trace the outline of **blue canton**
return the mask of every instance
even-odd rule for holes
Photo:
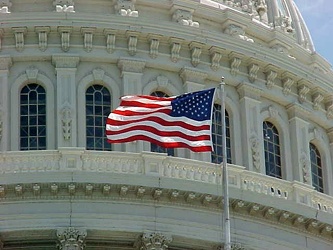
[[[191,93],[184,94],[177,97],[171,102],[172,110],[170,115],[174,117],[186,117],[198,121],[210,120],[212,111],[212,105],[214,98],[215,88]]]

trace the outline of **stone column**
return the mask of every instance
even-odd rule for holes
[[[57,115],[57,137],[58,147],[77,147],[77,118],[76,120],[77,110],[76,81],[75,77],[78,63],[79,63],[79,57],[72,56],[52,55],[52,62],[56,68],[57,80],[57,94],[56,107],[55,111]]]
[[[77,229],[70,227],[69,228],[63,229],[58,229],[57,232],[58,243],[57,246],[59,250],[81,250],[85,249],[85,239],[87,235],[87,231],[84,229]]]
[[[144,67],[145,69],[146,62],[142,60],[136,60],[132,58],[126,59],[128,58],[120,58],[118,62],[118,66],[121,71],[122,83],[122,95],[128,95],[132,94],[135,95],[142,94],[143,85],[142,82],[142,78]],[[124,152],[143,152],[143,141],[136,141],[134,142],[124,143]]]
[[[168,249],[168,245],[171,243],[172,239],[172,237],[158,232],[153,232],[151,233],[144,233],[142,237],[142,245],[140,249],[141,250],[164,250]]]
[[[6,151],[10,149],[10,134],[11,134],[9,121],[10,121],[9,99],[8,97],[10,92],[8,79],[9,69],[12,64],[12,60],[11,57],[7,56],[1,56],[0,59],[0,152],[2,151]],[[10,115],[14,115],[16,114],[12,114]],[[18,131],[15,132],[18,133]]]
[[[293,177],[293,179],[287,179],[291,181],[294,180],[307,184],[312,185],[311,170],[310,154],[309,145],[309,123],[305,120],[309,113],[299,105],[293,104],[287,108],[289,119],[290,140],[291,152],[292,169],[286,167],[286,171],[290,171],[293,173],[287,173],[286,177],[287,176]]]
[[[243,147],[244,157],[243,155],[244,166],[251,171],[260,172],[258,173],[266,174],[264,161],[263,142],[263,126],[261,117],[260,112],[260,106],[261,102],[260,99],[262,91],[256,87],[244,84],[240,84],[237,89],[239,93],[240,97],[240,113],[241,117],[240,121],[241,125],[241,135],[234,140],[241,140]]]
[[[205,89],[205,80],[208,76],[208,74],[207,73],[194,68],[184,67],[180,72],[179,74],[183,81],[183,86],[185,94],[186,93],[198,91]],[[205,152],[199,153],[193,152],[187,149],[180,149],[180,157],[184,157],[188,158],[193,159],[209,162],[211,161],[211,156],[210,152]]]

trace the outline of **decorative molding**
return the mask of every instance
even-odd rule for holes
[[[258,64],[254,63],[251,63],[248,67],[249,75],[249,79],[251,83],[255,82],[257,79],[257,74],[260,68]]]
[[[1,27],[0,30],[0,52],[2,49],[2,41],[4,33],[4,31]]]
[[[278,111],[274,106],[270,105],[268,108],[268,112],[271,119],[277,119],[278,115],[279,117],[279,113]]]
[[[150,43],[150,49],[149,54],[151,58],[156,59],[158,55],[159,43],[162,37],[162,36],[150,34],[149,36],[148,34],[148,39]]]
[[[267,65],[269,66],[266,66],[264,70],[266,73],[266,85],[268,89],[272,89],[275,85],[275,81],[278,75],[277,70],[278,72],[278,69],[272,65]]]
[[[58,28],[58,32],[60,33],[61,39],[61,47],[64,52],[68,52],[68,51],[70,47],[70,37],[73,28],[69,26],[61,26],[59,27]]]
[[[80,60],[80,58],[76,56],[72,56],[68,55],[68,56],[57,55],[53,55],[52,58],[52,60],[53,66],[54,64],[56,68],[75,68],[77,67]]]
[[[38,34],[39,48],[41,51],[45,51],[47,49],[48,43],[48,34],[50,31],[50,27],[46,26],[38,26],[36,27],[35,28],[35,32]]]
[[[142,240],[142,244],[140,250],[164,250],[168,249],[168,243],[169,245],[172,241],[172,237],[170,235],[166,235],[162,233],[158,232],[147,232],[143,234],[141,240]]]
[[[331,97],[328,97],[325,103],[326,113],[327,120],[328,119],[333,119],[333,96],[329,96]]]
[[[257,135],[255,134],[253,134],[249,140],[250,141],[252,156],[253,165],[258,172],[260,172],[261,168],[261,164],[260,147],[260,142]]]
[[[243,28],[244,27],[239,26],[235,24],[228,24],[228,26],[224,29],[224,33],[236,38],[238,38],[245,41],[253,43],[254,41],[254,40],[246,36],[245,32]]]
[[[209,51],[211,58],[211,69],[215,71],[217,71],[220,67],[220,61],[222,57],[224,50],[214,46],[210,48]]]
[[[183,40],[175,38],[171,38],[170,40],[171,50],[171,61],[175,63],[177,62],[180,56],[180,52],[181,46]]]
[[[12,59],[11,57],[6,55],[7,56],[0,56],[0,70],[9,70],[9,69],[12,65]]]
[[[105,71],[103,69],[97,68],[93,70],[92,73],[94,80],[96,83],[100,83],[104,81]]]
[[[66,141],[70,140],[71,136],[72,128],[72,111],[69,103],[65,103],[63,106],[63,107],[60,112],[61,116],[61,121],[63,137],[65,141]]]
[[[208,75],[207,73],[193,68],[185,67],[183,68],[182,68],[179,74],[181,78],[182,78],[184,83],[189,81],[190,82],[200,83],[204,83],[205,79],[209,76]]]
[[[118,67],[122,72],[123,75],[123,72],[127,72],[142,73],[145,67],[146,63],[146,61],[140,60],[130,59],[126,59],[120,58],[118,61]]]
[[[201,43],[195,42],[191,42],[189,45],[191,52],[191,62],[194,67],[198,66],[200,62],[200,58],[202,51],[203,44]]]
[[[319,110],[321,108],[322,102],[324,99],[324,95],[322,90],[317,89],[313,91],[312,99],[313,103],[313,109],[315,110]]]
[[[247,97],[255,100],[260,101],[261,96],[263,92],[263,91],[254,85],[252,85],[243,83],[238,85],[237,90],[240,96],[240,99]]]
[[[239,68],[242,61],[242,59],[241,55],[240,55],[236,53],[232,52],[229,54],[230,62],[230,71],[233,76],[236,76],[239,72]]]
[[[82,27],[81,30],[81,34],[83,35],[84,39],[84,47],[85,51],[90,52],[92,51],[93,37],[94,31],[95,33],[96,28],[92,27]]]
[[[193,11],[181,9],[177,9],[173,12],[172,19],[172,20],[180,24],[181,25],[188,26],[192,27],[199,28],[199,22],[194,22],[192,19],[192,13]]]
[[[120,15],[123,16],[134,17],[138,17],[139,13],[139,12],[135,10],[135,4],[136,0],[116,0],[115,3],[114,7],[116,12]]]
[[[310,90],[310,86],[309,88],[310,84],[306,81],[303,80],[299,81],[298,86],[298,93],[299,97],[298,99],[300,103],[304,103],[306,100],[306,96],[309,92]]]
[[[13,27],[12,30],[14,32],[15,38],[15,43],[16,41],[15,47],[18,52],[22,52],[24,48],[25,43],[24,38],[24,37],[27,32],[27,27]]]
[[[74,6],[74,1],[72,0],[55,0],[53,3],[56,9],[54,10],[57,12],[75,13]]]
[[[3,134],[4,116],[3,118],[4,115],[4,112],[2,107],[0,105],[0,142],[1,142]]]
[[[29,83],[36,83],[37,81],[39,70],[33,66],[31,66],[25,70],[27,78]]]
[[[108,53],[113,53],[114,49],[115,51],[116,35],[117,31],[116,30],[108,29],[104,29],[104,31],[103,32],[106,37],[106,48]]]
[[[294,76],[295,75],[288,73],[290,72],[286,72],[282,75],[282,79],[283,89],[282,91],[285,96],[289,95],[291,92],[291,88],[294,83],[295,83]]]
[[[57,246],[59,250],[83,250],[85,247],[85,239],[87,235],[87,231],[84,229],[76,229],[72,227],[68,227],[70,228],[62,229],[58,229],[57,232],[58,242]]]
[[[303,182],[307,184],[310,182],[310,166],[309,157],[303,150],[301,153],[300,159],[299,161],[302,169],[303,177]]]
[[[138,38],[139,33],[137,32],[131,31],[127,31],[126,34],[128,42],[128,51],[129,55],[134,56],[136,54]]]
[[[9,0],[1,0],[0,5],[0,14],[5,14],[12,13],[9,10],[12,5],[11,1]]]

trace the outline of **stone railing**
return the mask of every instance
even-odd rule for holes
[[[85,172],[116,173],[142,175],[171,178],[189,181],[195,181],[210,184],[221,184],[221,180],[222,170],[220,166],[215,164],[187,159],[166,156],[165,154],[161,154],[148,152],[138,153],[112,152],[88,151],[82,148],[62,148],[57,151],[32,151],[4,152],[0,153],[0,173],[4,178],[6,174],[18,173],[59,172]],[[333,201],[332,197],[315,191],[312,187],[295,181],[291,182],[271,177],[246,170],[244,167],[229,164],[228,169],[229,185],[230,189],[242,190],[276,198],[293,201],[321,211],[333,214]]]

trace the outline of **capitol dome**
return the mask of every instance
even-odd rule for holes
[[[1,0],[0,9],[0,249],[38,249],[91,250],[95,249],[140,250],[215,250],[224,248],[225,228],[223,222],[224,198],[221,178],[222,146],[221,106],[225,103],[226,142],[229,189],[231,248],[247,250],[331,250],[333,243],[333,72],[329,63],[316,52],[308,29],[294,0]],[[105,133],[105,122],[109,113],[119,105],[121,95],[140,95],[173,96],[219,86],[224,76],[226,99],[216,94],[212,124],[213,152],[196,153],[183,148],[165,149],[149,142],[137,141],[120,144],[108,144]]]

